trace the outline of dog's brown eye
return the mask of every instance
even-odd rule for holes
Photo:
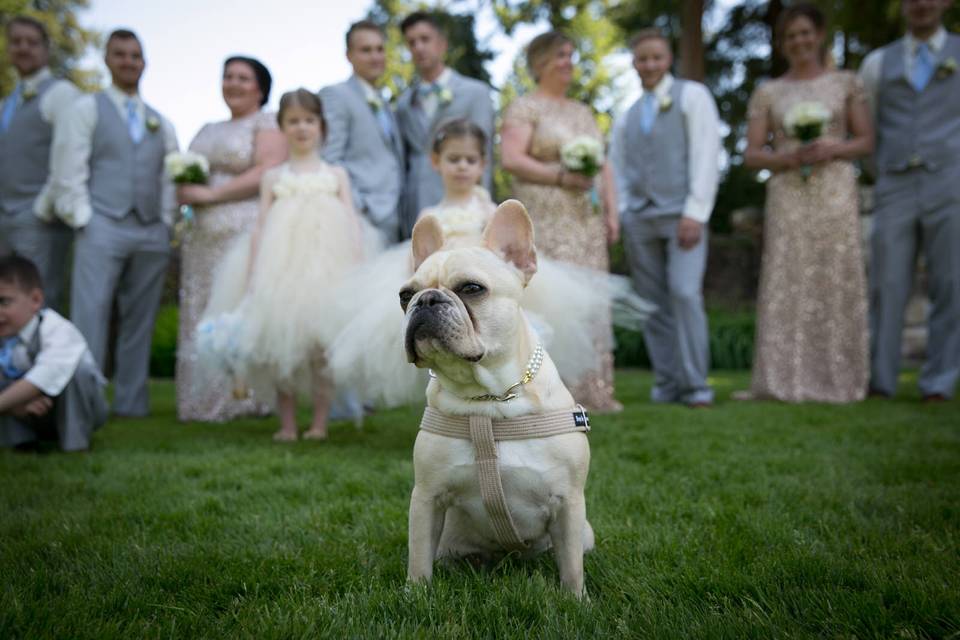
[[[415,293],[412,289],[404,289],[399,292],[399,297],[402,309],[405,310]]]
[[[477,283],[469,282],[460,286],[457,291],[460,295],[472,296],[480,294],[486,291],[485,287]]]

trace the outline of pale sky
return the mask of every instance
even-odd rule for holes
[[[312,90],[346,79],[352,71],[345,57],[344,35],[350,23],[364,17],[371,4],[370,0],[343,0],[312,2],[301,0],[168,0],[162,3],[121,0],[92,0],[90,9],[80,12],[81,24],[107,33],[117,27],[130,28],[139,34],[148,64],[141,82],[141,93],[145,100],[170,119],[176,128],[181,148],[185,148],[203,123],[227,119],[230,115],[220,95],[220,79],[223,60],[232,54],[250,55],[262,61],[271,71],[274,82],[268,109],[275,110],[280,95],[285,91],[302,86]],[[496,86],[509,74],[513,60],[520,48],[543,29],[542,25],[519,28],[512,39],[497,33],[493,17],[486,8],[477,18],[479,39],[495,34],[489,44],[499,55],[488,67]],[[102,63],[102,51],[88,54],[84,64],[102,69],[104,81],[109,82],[109,75]]]

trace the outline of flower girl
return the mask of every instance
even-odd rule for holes
[[[402,285],[413,274],[409,240],[386,251],[346,277],[333,297],[323,324],[327,329],[330,368],[338,385],[356,390],[365,404],[395,406],[422,400],[427,375],[407,362],[402,339],[403,314],[397,296]],[[616,314],[634,328],[653,308],[633,294],[629,282],[623,278],[539,257],[538,271],[524,293],[523,306],[568,385],[598,365],[598,351],[594,342],[594,324],[608,320],[611,300],[619,300],[626,313]],[[431,163],[442,179],[445,193],[441,202],[420,212],[419,218],[432,214],[442,225],[445,247],[480,245],[483,231],[496,208],[488,192],[477,184],[484,173],[485,134],[477,125],[463,118],[444,122],[436,132],[432,147]]]
[[[232,367],[260,394],[275,392],[281,427],[274,435],[275,441],[297,440],[296,399],[298,392],[312,396],[314,412],[311,427],[303,434],[306,439],[325,439],[327,434],[327,417],[333,395],[333,383],[327,369],[323,337],[318,329],[334,286],[362,258],[366,234],[360,217],[354,211],[348,176],[343,169],[323,163],[317,151],[326,130],[320,98],[303,88],[282,95],[277,118],[289,146],[289,161],[265,173],[262,179],[260,217],[247,241],[239,243],[220,267],[207,316],[207,331],[216,335],[220,319],[235,349]],[[203,322],[197,332],[204,334]]]

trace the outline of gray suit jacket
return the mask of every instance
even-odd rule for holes
[[[402,233],[408,238],[421,209],[437,204],[442,199],[444,191],[441,178],[433,169],[430,162],[431,144],[436,128],[445,121],[456,118],[466,118],[478,125],[487,135],[486,162],[483,184],[490,191],[492,184],[492,137],[494,126],[494,115],[489,86],[484,83],[452,71],[448,86],[453,98],[449,103],[440,103],[432,119],[428,122],[417,101],[418,79],[399,97],[396,114],[403,138],[407,166],[406,185],[402,208]]]
[[[367,101],[361,81],[354,75],[347,81],[323,88],[318,94],[323,104],[326,126],[326,138],[321,153],[324,161],[345,167],[351,182],[355,206],[392,242],[399,238],[399,205],[403,189],[404,169],[402,143],[396,120],[388,104],[383,104],[393,123],[392,136],[388,139],[383,133],[374,110]]]

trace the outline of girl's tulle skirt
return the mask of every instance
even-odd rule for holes
[[[386,251],[347,275],[335,291],[323,322],[329,367],[337,386],[355,390],[367,406],[393,407],[423,401],[428,373],[407,362],[403,337],[403,314],[397,294],[412,274],[410,242],[405,242]],[[597,332],[597,326],[610,327],[611,322],[634,329],[639,328],[655,307],[635,294],[627,278],[540,257],[537,271],[525,290],[522,306],[567,385],[574,386],[587,374],[600,369],[602,352],[613,349],[613,330]],[[604,335],[601,344],[597,343],[597,334]]]
[[[275,203],[263,228],[252,266],[250,235],[241,236],[230,249],[215,274],[211,297],[198,329],[201,335],[198,346],[200,362],[229,373],[252,387],[259,397],[272,398],[277,390],[309,395],[320,378],[329,377],[325,361],[326,336],[330,333],[325,320],[332,296],[345,275],[356,266],[375,234],[364,233],[353,218],[335,198],[314,198],[281,198]]]

